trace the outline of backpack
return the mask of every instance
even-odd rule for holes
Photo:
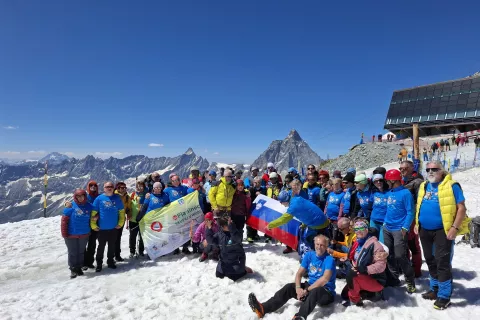
[[[480,247],[479,241],[480,229],[480,216],[477,216],[470,221],[469,228],[470,232],[469,235],[465,235],[465,240],[469,240],[469,242],[472,248],[479,247]]]

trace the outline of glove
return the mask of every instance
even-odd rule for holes
[[[359,273],[363,274],[368,275],[368,271],[367,266],[363,265],[357,265],[357,269]]]
[[[349,269],[346,276],[347,286],[348,284],[349,289],[353,289],[354,288],[353,281],[354,277],[358,276],[358,272],[353,270],[354,269]]]

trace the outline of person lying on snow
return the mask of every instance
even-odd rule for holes
[[[243,235],[236,227],[231,218],[226,219],[224,218],[218,218],[218,223],[221,229],[216,233],[213,232],[213,223],[207,225],[206,237],[207,239],[207,245],[216,244],[220,249],[220,259],[217,265],[216,272],[216,277],[221,278],[227,277],[234,281],[238,280],[248,273],[253,273],[252,269],[246,266],[246,257],[242,243]]]

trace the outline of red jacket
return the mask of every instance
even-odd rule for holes
[[[249,214],[251,205],[251,197],[247,196],[245,192],[241,192],[237,190],[236,190],[234,195],[233,198],[231,208],[232,215],[239,215],[246,216]]]

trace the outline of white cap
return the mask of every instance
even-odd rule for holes
[[[278,178],[278,174],[275,172],[273,172],[269,174],[269,178],[271,179],[272,178]]]
[[[267,164],[267,168],[272,167],[274,167],[274,164],[270,162]]]

